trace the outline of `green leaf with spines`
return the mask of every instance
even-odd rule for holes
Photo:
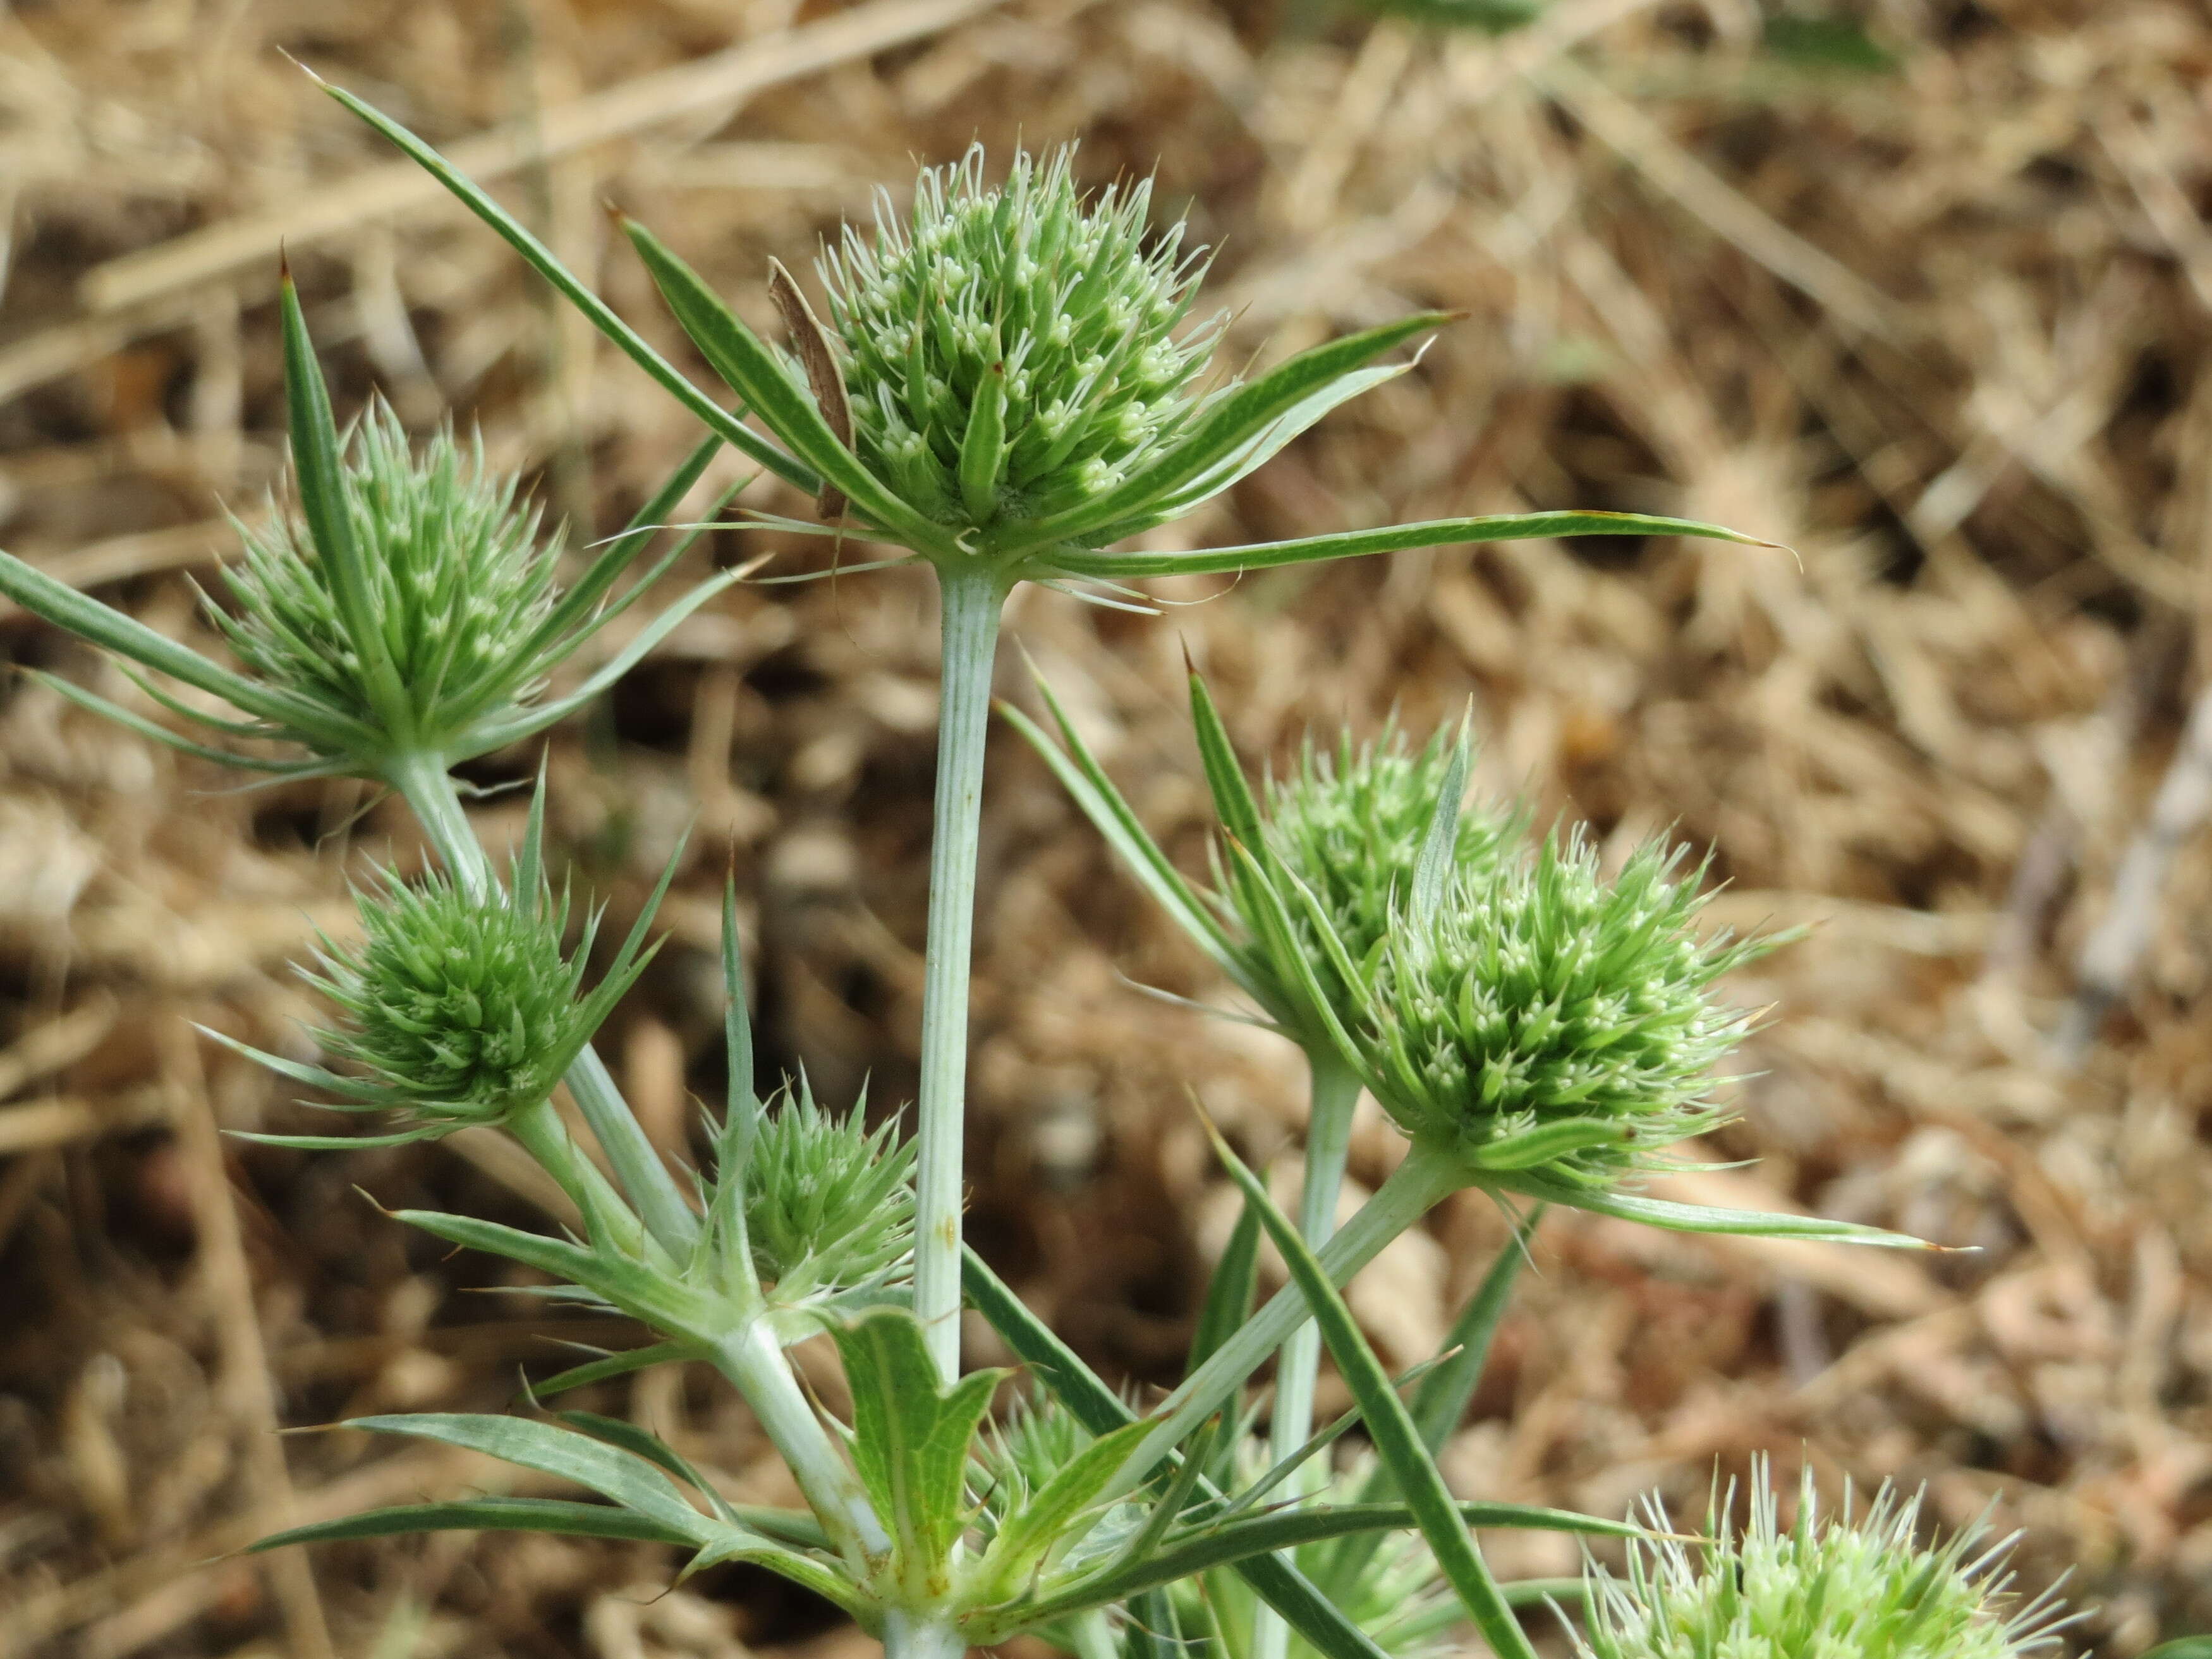
[[[684,1530],[694,1546],[706,1542],[714,1531],[714,1520],[695,1507],[655,1463],[588,1434],[526,1419],[484,1414],[425,1413],[352,1419],[345,1426],[371,1432],[432,1440],[483,1453],[518,1466],[571,1480],[667,1528]]]
[[[289,1546],[453,1530],[514,1531],[652,1542],[696,1548],[698,1541],[690,1529],[671,1526],[653,1517],[620,1506],[541,1498],[482,1498],[449,1502],[391,1507],[286,1529],[258,1540],[246,1548],[254,1554]]]
[[[1437,520],[1259,544],[1178,552],[1055,550],[1053,565],[1067,574],[1122,580],[1178,574],[1237,573],[1417,548],[1436,548],[1527,539],[1588,536],[1674,536],[1718,540],[1749,546],[1771,547],[1777,544],[1717,525],[1662,516],[1581,510],[1568,510]]]
[[[1022,1610],[1025,1616],[1042,1620],[1122,1599],[1143,1589],[1164,1585],[1220,1566],[1235,1565],[1306,1545],[1370,1534],[1403,1530],[1416,1524],[1416,1511],[1405,1503],[1366,1505],[1324,1505],[1284,1509],[1257,1516],[1242,1517],[1216,1528],[1195,1526],[1170,1536],[1160,1549],[1142,1558],[1053,1589]],[[1644,1529],[1560,1510],[1520,1505],[1468,1502],[1454,1504],[1455,1522],[1462,1528],[1525,1528],[1633,1540],[1644,1537]]]

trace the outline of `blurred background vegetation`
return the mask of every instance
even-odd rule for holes
[[[1464,313],[1421,360],[1171,535],[1220,543],[1426,516],[1588,505],[1713,518],[1790,545],[1510,544],[1160,588],[1166,619],[1112,615],[1031,590],[1009,622],[1164,842],[1197,863],[1205,805],[1181,703],[1182,652],[1204,667],[1255,765],[1318,733],[1477,714],[1482,782],[1621,848],[1660,830],[1712,853],[1725,921],[1814,928],[1733,987],[1773,1012],[1713,1156],[1756,1166],[1675,1180],[1675,1194],[1808,1206],[1977,1249],[1917,1263],[1553,1219],[1447,1469],[1471,1492],[1614,1514],[1656,1483],[1685,1511],[1759,1450],[1823,1482],[1927,1481],[1936,1516],[2026,1528],[2021,1571],[2099,1606],[2071,1640],[2119,1658],[2212,1624],[2212,704],[2201,707],[2212,565],[2212,15],[2189,0],[1406,0],[1382,13],[1295,0],[14,0],[0,29],[0,542],[169,630],[202,636],[191,598],[282,466],[275,266],[288,247],[343,408],[380,387],[420,429],[453,410],[586,541],[619,523],[695,434],[489,235],[313,88],[286,52],[449,146],[665,350],[682,344],[601,215],[609,200],[648,223],[767,328],[766,260],[793,265],[918,163],[1078,137],[1089,179],[1146,173],[1207,244],[1237,362],[1430,306]],[[493,1480],[464,1453],[274,1431],[385,1408],[499,1408],[523,1368],[623,1333],[496,1290],[511,1276],[386,1222],[369,1200],[539,1218],[547,1196],[495,1139],[315,1157],[222,1141],[218,1128],[308,1126],[282,1086],[191,1036],[189,1020],[282,1046],[312,1008],[288,971],[368,860],[422,860],[403,815],[343,785],[245,792],[11,679],[0,691],[0,1631],[33,1656],[845,1656],[869,1644],[779,1581],[722,1569],[670,1594],[656,1548],[462,1534],[208,1564],[273,1526]],[[550,749],[561,846],[623,923],[696,814],[668,948],[610,1030],[611,1056],[659,1143],[679,1157],[719,1068],[714,891],[738,872],[767,1062],[890,1110],[913,1088],[936,642],[925,580],[908,572],[727,593]],[[1122,976],[1205,1000],[1218,981],[1121,877],[1032,758],[1001,733],[987,803],[970,1176],[978,1243],[1097,1364],[1142,1384],[1169,1375],[1230,1202],[1185,1103],[1188,1081],[1253,1157],[1294,1157],[1304,1088],[1285,1045],[1137,996]],[[1388,1357],[1427,1352],[1505,1231],[1474,1194],[1385,1253],[1352,1297]],[[601,1396],[765,1499],[787,1479],[726,1391],[653,1373]],[[0,617],[0,654],[135,696],[112,671],[17,614]],[[822,569],[827,545],[731,528],[690,556]],[[1505,1574],[1572,1571],[1545,1535],[1513,1534],[1493,1554]],[[1353,1175],[1371,1188],[1398,1143],[1376,1121],[1355,1138]],[[520,830],[518,799],[494,793],[480,817],[495,845]],[[487,789],[528,775],[520,752],[474,769]]]

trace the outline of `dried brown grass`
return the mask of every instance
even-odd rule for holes
[[[2148,816],[2199,683],[2212,522],[2212,19],[2180,0],[1872,0],[1896,75],[1807,78],[1760,54],[1752,0],[1562,0],[1539,27],[1498,45],[1245,0],[1013,0],[883,52],[850,55],[885,13],[750,0],[314,5],[67,0],[0,17],[0,187],[10,202],[0,347],[0,532],[9,547],[181,634],[196,631],[181,573],[207,568],[281,459],[270,247],[287,238],[344,395],[380,385],[418,421],[451,404],[580,526],[616,519],[687,440],[665,402],[276,55],[280,46],[477,158],[572,261],[664,344],[672,334],[597,210],[611,196],[708,269],[763,326],[768,257],[800,267],[817,236],[919,157],[1081,135],[1091,175],[1150,169],[1213,244],[1236,354],[1270,356],[1419,305],[1465,310],[1413,374],[1351,407],[1179,536],[1215,542],[1421,515],[1586,503],[1711,516],[1792,544],[1798,557],[1705,545],[1449,550],[1181,589],[1166,622],[1110,616],[1030,593],[1012,623],[1158,832],[1195,860],[1205,819],[1176,690],[1183,646],[1205,666],[1255,763],[1317,728],[1479,711],[1485,779],[1621,845],[1664,830],[1714,852],[1732,921],[1819,924],[1737,994],[1777,1006],[1717,1153],[1761,1160],[1708,1187],[1900,1225],[1980,1251],[1923,1263],[1687,1241],[1557,1218],[1449,1468],[1480,1491],[1614,1512],[1653,1482],[1686,1501],[1759,1449],[1838,1479],[1924,1480],[1952,1523],[1993,1502],[2038,1584],[2070,1565],[2105,1653],[2212,1625],[2212,1103],[2202,791],[2183,768],[2112,922],[2113,872]],[[282,966],[319,925],[343,925],[347,870],[420,855],[400,816],[343,787],[241,793],[19,685],[1,706],[0,1627],[24,1655],[701,1654],[851,1641],[765,1583],[725,1576],[665,1597],[655,1552],[465,1535],[207,1565],[275,1523],[514,1479],[459,1454],[268,1432],[383,1407],[499,1407],[521,1364],[605,1330],[462,1293],[506,1281],[405,1237],[349,1191],[528,1218],[543,1194],[496,1142],[319,1158],[220,1146],[210,1131],[295,1119],[280,1089],[185,1038],[187,1018],[278,1042],[305,1005]],[[621,908],[700,813],[671,948],[611,1036],[620,1069],[664,1145],[715,1079],[712,886],[731,848],[750,900],[766,1044],[830,1095],[904,1098],[914,1066],[934,644],[925,589],[904,575],[729,594],[553,750],[560,836]],[[1298,1079],[1279,1046],[1133,996],[1117,975],[1203,998],[1221,988],[1127,885],[1033,761],[1001,740],[988,815],[971,1167],[975,1235],[1030,1297],[1100,1364],[1142,1379],[1169,1375],[1225,1199],[1182,1100],[1186,1081],[1260,1155],[1295,1146]],[[1394,1357],[1431,1343],[1503,1233],[1472,1200],[1391,1249],[1354,1298]],[[741,1413],[700,1378],[655,1377],[605,1396],[764,1496],[783,1481]],[[109,672],[19,617],[0,621],[9,654],[107,683]],[[1371,1185],[1394,1142],[1367,1123],[1353,1169]],[[1506,1571],[1565,1568],[1549,1546],[1510,1540]]]

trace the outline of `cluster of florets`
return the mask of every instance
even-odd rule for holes
[[[1347,732],[1333,756],[1307,743],[1296,771],[1267,791],[1266,836],[1270,849],[1312,893],[1349,956],[1363,963],[1400,924],[1408,902],[1415,864],[1453,767],[1451,733],[1441,729],[1419,752],[1411,752],[1395,725],[1377,741],[1355,750]],[[1482,809],[1458,814],[1451,864],[1468,881],[1485,878],[1513,851],[1522,827],[1516,817]]]
[[[1820,1516],[1809,1471],[1801,1485],[1797,1517],[1786,1530],[1778,1522],[1776,1499],[1763,1465],[1754,1471],[1749,1527],[1732,1539],[1725,1522],[1709,1521],[1707,1540],[1693,1544],[1657,1535],[1632,1545],[1626,1583],[1600,1574],[1581,1652],[1589,1659],[2007,1659],[2051,1645],[2063,1621],[2051,1597],[2021,1604],[2007,1594],[2008,1579],[2000,1570],[2006,1544],[1990,1545],[1978,1524],[1934,1547],[1918,1542],[1919,1497],[1901,1500],[1886,1486],[1862,1517]],[[1655,1534],[1672,1530],[1656,1500],[1648,1512]]]
[[[372,623],[421,733],[457,728],[534,689],[515,682],[518,662],[555,602],[555,555],[538,540],[538,514],[518,503],[515,478],[488,471],[479,441],[463,445],[442,428],[416,456],[395,413],[377,398],[353,431],[343,467],[344,496]],[[297,519],[273,512],[261,526],[240,526],[245,556],[223,574],[237,613],[210,605],[209,612],[234,652],[258,678],[352,720],[379,706],[379,690],[367,683],[361,647],[346,626],[331,568]]]
[[[1717,1004],[1708,993],[1713,981],[1777,942],[1699,937],[1698,872],[1680,872],[1680,854],[1648,846],[1608,882],[1592,848],[1578,836],[1548,838],[1527,858],[1449,884],[1434,915],[1404,918],[1378,949],[1364,1018],[1354,1030],[1364,1081],[1398,1125],[1416,1139],[1490,1170],[1542,1168],[1547,1176],[1595,1188],[1650,1164],[1652,1152],[1711,1127],[1721,1110],[1711,1102],[1711,1068],[1746,1032],[1753,1017]]]
[[[401,1107],[418,1126],[450,1127],[496,1121],[545,1099],[641,963],[624,963],[591,999],[579,996],[597,920],[587,921],[579,948],[562,953],[568,903],[470,894],[445,876],[433,875],[414,886],[392,879],[359,902],[363,938],[352,946],[326,945],[308,980],[348,1016],[345,1027],[313,1032],[326,1054],[359,1067],[366,1077],[347,1091],[364,1104]]]
[[[1161,450],[1183,425],[1192,407],[1191,386],[1206,363],[1218,326],[1204,326],[1178,338],[1200,276],[1200,261],[1182,252],[1179,224],[1149,242],[1150,184],[1107,187],[1086,207],[1063,149],[1040,161],[1019,153],[1003,186],[987,188],[980,146],[956,165],[921,173],[908,221],[879,198],[873,245],[851,228],[820,265],[838,338],[857,452],[868,468],[915,507],[945,524],[981,530],[1003,519],[1042,519],[1102,495]]]
[[[908,1178],[916,1152],[913,1141],[898,1139],[895,1118],[870,1131],[866,1126],[864,1101],[842,1116],[817,1105],[805,1081],[785,1089],[775,1109],[763,1115],[744,1170],[746,1231],[755,1268],[780,1305],[790,1305],[836,1292],[878,1285],[896,1279],[910,1260],[915,1200]]]

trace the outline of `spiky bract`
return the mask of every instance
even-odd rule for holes
[[[864,1102],[842,1115],[818,1105],[803,1078],[762,1118],[744,1173],[746,1231],[757,1273],[772,1285],[770,1301],[787,1307],[840,1291],[878,1286],[898,1278],[911,1259],[915,1200],[909,1181],[915,1148],[897,1138],[895,1118],[871,1131],[866,1126]]]
[[[939,522],[964,530],[1057,514],[1103,494],[1165,447],[1185,422],[1218,327],[1209,324],[1177,338],[1199,280],[1200,261],[1182,252],[1180,224],[1151,235],[1149,182],[1106,187],[1086,206],[1063,148],[1040,159],[1018,151],[1004,185],[987,186],[980,145],[955,165],[921,173],[908,217],[879,196],[873,243],[852,228],[819,264],[842,356],[857,451],[864,464],[906,501]]]
[[[1981,1523],[1932,1547],[1919,1542],[1920,1496],[1904,1498],[1885,1486],[1864,1514],[1820,1515],[1809,1470],[1801,1483],[1797,1517],[1787,1529],[1780,1524],[1768,1472],[1763,1462],[1753,1471],[1748,1526],[1739,1535],[1711,1516],[1703,1543],[1655,1537],[1632,1545],[1626,1582],[1600,1574],[1587,1633],[1577,1644],[1587,1659],[2010,1659],[2052,1645],[2062,1620],[2050,1595],[2023,1603],[2009,1595],[2002,1564],[2008,1540],[1992,1544]],[[1656,1498],[1646,1506],[1654,1532],[1672,1531]]]
[[[345,947],[326,943],[308,980],[346,1014],[345,1025],[313,1033],[326,1053],[358,1068],[362,1076],[346,1091],[359,1104],[402,1108],[416,1127],[431,1131],[497,1121],[544,1100],[652,952],[627,950],[590,997],[580,994],[599,916],[587,916],[576,949],[563,953],[569,902],[539,893],[477,895],[435,873],[412,885],[392,878],[359,898],[362,939]]]
[[[541,665],[524,650],[554,604],[555,552],[539,541],[538,512],[519,502],[515,479],[488,471],[479,441],[459,442],[449,428],[441,428],[416,456],[396,414],[377,398],[353,430],[343,465],[343,495],[378,642],[405,695],[407,732],[391,734],[403,744],[453,732],[491,710],[530,696]],[[273,509],[262,525],[239,525],[245,556],[223,572],[236,614],[210,603],[208,611],[237,655],[258,680],[299,695],[342,718],[389,724],[333,586],[333,572],[300,520]]]
[[[1615,878],[1602,875],[1596,853],[1577,835],[1549,837],[1526,860],[1450,883],[1435,914],[1395,927],[1376,953],[1370,1004],[1355,1036],[1364,1081],[1395,1121],[1416,1139],[1485,1170],[1534,1170],[1584,1188],[1607,1186],[1634,1170],[1653,1167],[1656,1152],[1710,1128],[1723,1114],[1711,1100],[1712,1069],[1747,1030],[1753,1017],[1713,1000],[1712,982],[1778,942],[1700,936],[1698,869],[1683,871],[1681,854],[1653,844],[1634,853]]]

